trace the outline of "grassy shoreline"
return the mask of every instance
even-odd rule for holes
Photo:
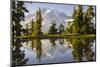
[[[19,38],[17,39],[21,38],[25,39],[36,38],[61,38],[72,37],[76,37],[89,38],[89,37],[94,38],[96,37],[96,34],[80,34],[76,35],[70,34],[58,34],[54,35],[48,35],[36,36],[23,36],[13,37],[15,38]]]

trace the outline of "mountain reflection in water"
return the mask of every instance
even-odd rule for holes
[[[22,63],[17,63],[18,65],[22,64],[20,65],[31,64],[40,64],[51,63],[55,63],[70,62],[76,62],[89,61],[93,61],[97,60],[95,58],[95,38],[68,38],[64,39],[66,38],[62,39],[41,39],[37,38],[39,39],[35,38],[37,39],[23,39],[19,40],[22,41],[19,43],[23,45],[19,47],[20,51],[22,51],[23,52],[25,56],[19,55],[19,56],[24,58],[22,59],[27,59],[27,61],[23,64],[24,63],[20,64]],[[19,51],[17,50],[13,52]],[[17,57],[12,58],[14,59]],[[17,60],[16,62],[18,62]],[[15,55],[16,57],[16,54]]]

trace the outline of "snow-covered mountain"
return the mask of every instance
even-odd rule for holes
[[[43,8],[41,9],[42,19],[43,17],[42,24],[42,32],[47,32],[48,31],[51,24],[53,20],[55,20],[56,26],[57,29],[61,23],[62,24],[65,26],[68,24],[66,24],[66,20],[72,19],[71,16],[67,16],[65,13],[52,8]],[[29,23],[33,20],[31,19],[35,19],[35,13],[34,13],[30,15],[28,15],[25,19],[25,21],[22,21],[21,24],[23,25],[27,23]]]

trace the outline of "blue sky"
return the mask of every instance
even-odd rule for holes
[[[31,3],[25,3],[26,8],[29,10],[29,13],[24,14],[26,15],[26,16],[34,13],[36,10],[37,9],[40,7],[41,8],[53,8],[59,11],[61,11],[65,13],[70,16],[72,15],[73,11],[75,5],[66,4],[65,6],[65,4],[61,4],[49,3],[41,3],[33,2]],[[84,10],[85,12],[87,8],[87,6],[83,6]]]

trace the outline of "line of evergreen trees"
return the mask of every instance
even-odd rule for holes
[[[94,21],[93,20],[95,16],[94,10],[93,6],[88,6],[87,10],[85,13],[83,10],[83,6],[81,5],[77,5],[79,6],[74,7],[73,15],[72,16],[74,20],[75,21],[71,21],[70,20],[69,25],[65,30],[64,27],[62,24],[60,24],[58,30],[56,27],[56,23],[55,22],[57,21],[53,20],[48,32],[48,34],[61,34],[65,32],[65,34],[69,33],[74,34],[95,34],[96,31],[94,25],[96,24],[92,22]],[[33,25],[32,30],[34,30],[32,34],[32,35],[36,36],[41,35],[43,35],[44,32],[41,32],[41,29],[42,25],[41,27],[42,21],[41,10],[39,7],[39,9],[36,13],[36,20],[35,18],[36,21],[31,20],[33,21],[31,22],[35,22],[31,25]]]
[[[68,33],[81,34],[94,34],[95,32],[94,23],[93,25],[93,20],[95,16],[94,9],[92,6],[89,6],[86,12],[83,12],[83,8],[82,5],[78,5],[76,10],[76,8],[74,8],[73,14],[72,18],[73,16],[74,21],[68,23],[72,23],[68,28],[67,26],[66,32]]]
[[[49,29],[48,34],[62,34],[64,31],[64,27],[61,23],[59,26],[59,29],[56,28],[56,23],[55,22],[57,21],[52,21],[52,23]]]
[[[70,33],[71,34],[95,34],[95,29],[94,25],[93,20],[95,16],[94,10],[93,6],[88,6],[88,7],[86,12],[83,11],[83,6],[81,5],[77,5],[79,6],[74,7],[73,15],[72,16],[74,20],[75,21],[69,21],[68,24],[68,28],[67,26],[65,30],[64,27],[61,23],[58,28],[57,30],[56,25],[56,20],[52,20],[52,23],[48,31],[48,34],[62,34],[62,33],[66,34]],[[23,3],[19,4],[21,3],[17,4],[18,7],[15,7],[15,5],[13,5],[13,9],[12,13],[13,15],[12,22],[13,20],[12,27],[13,25],[12,31],[14,36],[21,36],[21,32],[23,32],[25,36],[32,35],[32,36],[36,36],[43,35],[43,33],[46,33],[41,31],[42,25],[42,19],[43,19],[41,14],[41,10],[40,8],[36,11],[36,15],[34,21],[32,18],[31,24],[31,28],[30,30],[28,24],[26,24],[26,29],[22,29],[22,25],[20,23],[21,20],[24,20],[24,16],[25,18],[24,13],[29,11],[23,6]],[[31,33],[28,32],[31,30]],[[14,2],[13,4],[15,4]],[[22,12],[23,11],[25,12]]]
[[[42,24],[42,20],[41,9],[39,8],[36,12],[36,19],[34,21],[33,18],[31,22],[32,26],[32,29],[31,27],[32,32],[32,36],[36,36],[43,35],[44,32],[41,31]],[[64,32],[64,27],[61,23],[58,30],[56,27],[56,23],[55,22],[57,21],[52,21],[52,23],[49,29],[48,34],[60,34]]]

